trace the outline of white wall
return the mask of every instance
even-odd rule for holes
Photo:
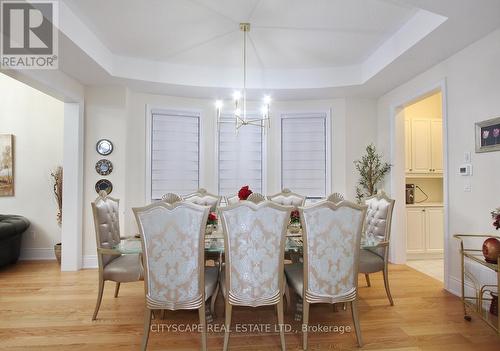
[[[15,182],[15,197],[0,197],[0,213],[18,214],[27,217],[31,222],[31,227],[23,237],[21,257],[28,258],[53,258],[53,245],[61,240],[59,227],[56,221],[56,204],[52,193],[50,173],[57,165],[62,165],[63,157],[64,104],[58,100],[3,74],[0,74],[0,133],[14,134]]]
[[[495,152],[478,154],[474,153],[474,123],[500,115],[500,44],[500,29],[489,35],[380,98],[378,104],[378,146],[387,154],[391,154],[391,128],[394,108],[401,104],[426,92],[429,87],[435,87],[441,80],[446,80],[447,122],[449,182],[449,236],[444,240],[449,256],[447,260],[450,271],[448,289],[455,293],[459,292],[458,288],[460,279],[460,265],[457,240],[451,236],[456,233],[478,232],[493,233],[489,211],[500,205],[500,152]],[[464,152],[471,152],[474,175],[469,178],[458,175],[457,169],[463,161]],[[401,236],[403,232],[404,214],[399,207],[394,214],[393,236]],[[405,149],[400,137],[394,145],[394,150]],[[405,158],[393,154],[394,160],[400,167]],[[471,185],[472,192],[464,192],[464,186],[469,181]],[[393,125],[401,131],[401,120]],[[404,202],[404,197],[395,199]],[[394,194],[396,189],[390,189]]]
[[[95,236],[90,204],[97,196],[94,190],[94,184],[100,178],[94,170],[95,162],[100,158],[95,151],[95,143],[99,138],[109,137],[115,145],[115,150],[108,158],[113,162],[114,170],[108,178],[115,184],[112,196],[120,198],[122,234],[131,235],[137,231],[132,208],[145,205],[146,201],[145,195],[146,135],[145,126],[147,106],[154,108],[198,110],[202,113],[201,142],[202,148],[200,184],[210,192],[217,193],[217,170],[215,109],[213,100],[185,98],[139,93],[116,87],[90,87],[86,89],[85,104],[85,155],[84,245],[84,266],[95,264]],[[366,145],[376,141],[376,101],[371,99],[334,99],[330,100],[282,101],[273,102],[272,109],[274,120],[268,136],[267,185],[267,194],[280,191],[278,153],[280,149],[275,146],[279,136],[277,117],[282,112],[331,111],[332,143],[332,190],[346,193],[348,198],[354,198],[354,185],[356,178],[351,175],[353,160],[359,158]],[[228,108],[232,105],[227,101]]]

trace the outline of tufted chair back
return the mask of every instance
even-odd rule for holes
[[[345,200],[338,205],[331,202],[323,201],[309,207],[299,209],[304,227],[303,239],[304,243],[304,290],[306,301],[312,303],[319,302],[330,303],[351,301],[356,298],[357,290],[358,260],[362,228],[366,212],[366,206],[359,206]]]
[[[234,205],[219,209],[221,215],[224,232],[226,260],[225,277],[225,289],[228,293],[228,301],[231,305],[256,306],[277,304],[282,293],[284,253],[286,232],[287,226],[293,207],[278,205],[268,201],[255,204],[249,201],[244,201]]]
[[[171,204],[173,204],[177,202],[181,202],[182,200],[182,198],[178,195],[174,193],[167,193],[163,195],[161,201]]]
[[[108,196],[105,191],[101,191],[95,201],[91,203],[93,214],[96,236],[96,241],[97,247],[110,249],[114,246],[120,243],[119,212],[119,200]],[[103,268],[110,262],[118,256],[114,255],[106,255],[98,254],[99,260],[99,264]]]
[[[288,189],[284,188],[281,192],[274,195],[268,196],[268,200],[272,201],[278,204],[283,205],[289,206],[290,205],[295,207],[296,208],[300,206],[304,206],[306,198],[307,197],[292,192]]]
[[[198,205],[187,202],[178,202],[172,205],[162,202],[157,202],[145,207],[133,209],[141,235],[143,250],[143,262],[145,273],[146,303],[149,309],[198,309],[204,301],[204,233],[209,211],[208,207]]]
[[[374,237],[375,239],[390,241],[390,231],[392,216],[395,200],[388,198],[384,192],[380,192],[380,193],[366,199],[365,203],[368,207],[365,225],[365,235],[368,237]]]
[[[257,204],[266,200],[266,199],[263,194],[257,193],[253,193],[248,196],[247,200],[252,202],[256,204]]]
[[[197,192],[184,196],[183,200],[199,205],[206,206],[210,206],[210,211],[215,212],[220,203],[222,197],[217,195],[211,194],[206,191],[206,189],[200,188]]]

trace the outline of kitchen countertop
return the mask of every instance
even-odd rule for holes
[[[439,202],[421,202],[423,203],[407,204],[406,205],[407,208],[422,207],[442,207],[444,206],[443,203]]]

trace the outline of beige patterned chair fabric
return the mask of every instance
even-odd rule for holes
[[[288,189],[284,188],[281,192],[267,197],[268,199],[269,200],[278,204],[283,205],[290,206],[290,205],[295,207],[304,206],[306,198],[307,197],[292,192]]]
[[[239,203],[240,201],[240,200],[237,194],[233,194],[235,195],[230,195],[225,198],[225,201],[227,206]]]
[[[177,202],[181,202],[182,200],[182,198],[178,195],[174,193],[167,193],[163,195],[161,201],[171,204],[173,204]]]
[[[178,202],[173,205],[162,202],[157,202],[145,207],[133,209],[141,235],[143,251],[143,262],[145,269],[145,283],[146,305],[147,310],[144,329],[143,350],[147,344],[151,319],[151,311],[157,309],[175,310],[180,309],[198,309],[202,331],[202,348],[206,350],[206,338],[205,301],[212,296],[216,288],[219,270],[215,267],[205,267],[204,250],[205,225],[209,214],[209,207],[197,205],[189,202]]]
[[[343,195],[337,192],[331,194],[327,197],[327,201],[333,202],[333,203],[337,204],[344,200],[344,199]]]
[[[115,297],[117,297],[121,283],[137,281],[143,279],[143,272],[140,260],[139,255],[131,255],[109,254],[110,250],[112,254],[112,248],[120,243],[121,237],[119,223],[119,200],[108,196],[105,191],[101,191],[95,201],[91,205],[93,214],[96,237],[96,241],[99,273],[99,284],[97,301],[94,313],[92,319],[95,320],[101,304],[105,281],[112,281],[116,282]]]
[[[266,201],[266,200],[265,196],[259,193],[253,193],[248,196],[247,201],[250,201],[256,204],[260,203],[261,202]]]
[[[288,283],[304,301],[303,312],[303,324],[307,326],[309,315],[309,303],[329,303],[350,302],[359,346],[362,342],[357,313],[358,260],[362,228],[366,213],[366,207],[344,201],[337,205],[328,201],[323,201],[309,207],[299,209],[303,225],[304,257],[304,264],[285,265],[285,272]],[[303,332],[303,348],[307,350],[307,332]]]
[[[391,229],[392,216],[395,200],[390,199],[383,191],[375,195],[366,199],[365,203],[368,207],[364,228],[364,234],[365,239],[382,242],[379,247],[361,250],[360,255],[359,272],[364,273],[368,287],[370,284],[369,274],[382,271],[387,296],[391,305],[394,304],[390,290],[388,276],[388,258]]]
[[[216,195],[208,193],[206,189],[200,188],[197,192],[184,196],[182,200],[204,206],[210,206],[210,211],[215,212],[219,206],[221,201],[221,196]]]
[[[283,270],[286,229],[293,206],[283,206],[267,201],[256,204],[249,201],[244,201],[227,207],[219,209],[221,215],[224,233],[226,262],[225,269],[221,279],[222,290],[226,301],[226,330],[223,349],[227,350],[229,338],[229,331],[231,322],[232,305],[247,306],[277,305],[278,322],[283,324],[283,307],[284,275]],[[284,334],[281,329],[280,334],[282,349],[285,348]]]

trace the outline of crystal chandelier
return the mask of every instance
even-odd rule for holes
[[[243,33],[243,88],[242,93],[238,90],[233,93],[234,109],[234,121],[221,119],[221,112],[223,105],[223,101],[218,99],[215,103],[217,115],[217,121],[218,125],[225,123],[235,123],[236,132],[243,126],[247,125],[260,126],[264,132],[270,127],[270,107],[271,99],[269,95],[264,96],[263,100],[263,104],[260,111],[260,117],[256,118],[248,118],[247,113],[246,86],[246,71],[247,57],[246,53],[247,45],[247,34],[250,30],[250,23],[240,23],[240,29]]]

